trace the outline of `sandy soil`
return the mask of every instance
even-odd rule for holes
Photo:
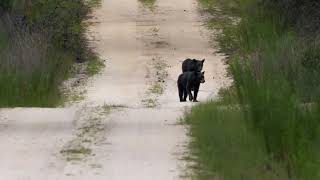
[[[89,80],[85,99],[79,103],[63,108],[24,108],[4,109],[0,110],[0,180],[65,180],[135,179],[157,179],[162,180],[179,179],[184,173],[186,163],[180,160],[187,151],[185,146],[188,141],[186,126],[178,125],[179,119],[183,113],[184,109],[196,103],[178,103],[176,80],[181,71],[181,61],[188,57],[201,59],[206,58],[204,69],[206,73],[206,83],[201,86],[198,100],[203,101],[214,98],[221,87],[228,85],[225,69],[222,61],[223,57],[214,54],[210,42],[210,34],[203,25],[205,20],[198,8],[195,0],[157,0],[152,8],[144,6],[141,2],[134,0],[102,0],[102,5],[93,13],[92,25],[88,34],[92,40],[92,45],[102,59],[106,59],[106,66],[102,72]]]

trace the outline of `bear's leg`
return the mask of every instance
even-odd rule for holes
[[[194,87],[194,95],[193,102],[199,102],[197,100],[197,96],[199,89],[199,87]]]
[[[188,95],[187,90],[186,88],[183,88],[183,101],[185,102],[187,98]]]
[[[187,92],[189,97],[189,101],[192,101],[193,99],[192,90],[191,92],[191,87],[187,87]]]
[[[182,89],[181,85],[178,85],[179,96],[180,102],[183,102],[183,87]]]

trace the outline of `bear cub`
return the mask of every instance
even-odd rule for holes
[[[205,82],[204,72],[192,71],[187,71],[189,72],[185,72],[178,77],[178,81],[177,82],[179,94],[180,102],[185,102],[188,96],[189,96],[189,100],[194,102],[198,102],[197,99],[197,95],[199,90],[200,84]],[[192,95],[192,90],[194,91],[194,95]]]
[[[205,59],[201,60],[191,59],[187,59],[183,61],[182,66],[182,72],[194,71],[201,72],[202,70]]]

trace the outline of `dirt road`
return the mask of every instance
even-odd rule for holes
[[[176,80],[181,71],[181,61],[188,57],[201,59],[206,58],[204,69],[206,73],[206,83],[201,86],[198,101],[204,101],[215,97],[220,87],[227,85],[225,67],[222,62],[222,57],[214,54],[211,46],[209,33],[203,25],[205,20],[201,15],[196,0],[158,0],[153,4],[144,5],[142,2],[134,0],[102,0],[102,4],[93,14],[92,25],[88,34],[92,40],[92,45],[102,59],[106,59],[106,66],[101,73],[89,80],[85,99],[79,103],[63,108],[26,108],[4,109],[0,110],[0,180],[66,180],[139,179],[157,179],[162,180],[177,179],[184,174],[184,162],[180,160],[187,150],[185,146],[188,141],[186,128],[178,123],[185,108],[195,104],[190,102],[184,103],[178,102]]]

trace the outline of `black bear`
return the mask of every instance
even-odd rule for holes
[[[199,90],[200,84],[205,82],[204,72],[192,71],[187,71],[189,72],[185,72],[178,77],[178,81],[177,82],[179,94],[180,102],[185,102],[187,98],[187,96],[189,96],[189,100],[194,102],[198,102],[197,99],[197,95]],[[194,97],[192,94],[191,90],[195,91],[194,92]]]
[[[183,61],[182,66],[182,72],[195,71],[201,72],[203,67],[203,62],[204,64],[205,59],[201,60],[191,59],[187,59]]]

